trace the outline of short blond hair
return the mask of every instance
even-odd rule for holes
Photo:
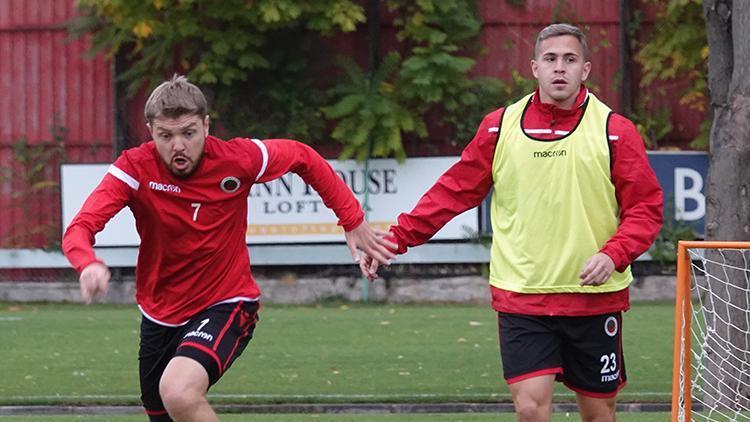
[[[549,38],[560,36],[569,35],[575,37],[580,43],[582,47],[584,60],[588,60],[589,52],[586,36],[581,29],[573,25],[562,23],[552,24],[546,27],[538,34],[534,49],[534,59],[538,57],[541,42]]]
[[[185,76],[176,74],[169,80],[164,82],[154,89],[147,100],[144,109],[145,118],[148,123],[152,123],[155,118],[159,117],[176,118],[184,115],[191,114],[197,115],[202,118],[207,115],[208,109],[206,98],[200,89],[195,85],[189,82]]]

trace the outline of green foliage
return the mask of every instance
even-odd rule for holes
[[[21,214],[30,218],[38,213],[34,208],[42,195],[57,195],[59,191],[59,184],[53,177],[59,164],[65,161],[65,149],[64,142],[66,131],[63,127],[56,125],[52,127],[52,142],[31,144],[25,139],[17,140],[12,146],[13,162],[4,167],[0,173],[0,183],[4,182],[16,187],[10,193],[10,207],[20,209]],[[0,248],[27,248],[32,247],[59,248],[59,227],[56,221],[45,220],[34,226],[26,227],[15,234],[10,233],[0,233]],[[0,210],[0,214],[9,210]]]
[[[455,127],[457,143],[468,143],[475,132],[482,117],[492,110],[509,105],[518,100],[525,95],[535,90],[537,83],[536,79],[523,77],[517,70],[512,70],[510,80],[500,80],[492,78],[479,78],[472,80],[472,86],[467,88],[467,92],[475,96],[476,101],[464,105],[462,112],[446,115],[446,121]]]
[[[537,81],[532,78],[525,78],[516,70],[511,71],[511,80],[507,82],[501,82],[501,90],[500,92],[501,96],[500,105],[507,106],[521,98],[523,96],[530,93],[536,89],[537,85]]]
[[[704,111],[708,96],[707,79],[707,66],[708,48],[701,2],[700,0],[670,0],[665,4],[656,0],[648,0],[652,3],[662,4],[653,32],[646,43],[642,45],[636,54],[636,59],[643,68],[642,88],[651,89],[653,83],[659,81],[671,83],[690,81],[689,87],[681,93],[680,104],[690,108]],[[708,132],[706,128],[711,126],[703,124],[701,128],[701,133],[691,146],[698,148],[707,148]],[[638,117],[648,117],[654,110],[644,110],[634,120],[638,121]]]
[[[429,112],[442,118],[436,125],[455,131],[457,137],[468,137],[484,113],[495,107],[502,87],[497,81],[486,79],[470,80],[468,73],[475,63],[473,56],[479,53],[476,40],[481,27],[472,0],[389,0],[386,4],[392,16],[401,55],[390,53],[377,69],[362,69],[351,61],[338,61],[344,77],[337,79],[321,77],[329,72],[330,59],[321,43],[322,37],[355,30],[366,19],[361,3],[353,0],[229,0],[218,2],[207,0],[152,0],[137,2],[126,0],[77,0],[83,15],[72,27],[75,34],[93,34],[93,53],[101,51],[124,58],[129,67],[120,76],[132,93],[144,86],[152,86],[174,70],[183,73],[204,88],[214,107],[212,114],[220,126],[232,133],[262,137],[283,136],[312,141],[325,139],[327,129],[333,127],[330,137],[344,144],[342,156],[363,159],[370,156],[405,158],[403,138],[426,139],[428,134],[424,116]]]
[[[359,162],[370,156],[386,156],[393,154],[400,161],[406,157],[402,145],[402,133],[414,132],[423,137],[428,135],[423,121],[400,103],[394,84],[390,82],[400,63],[400,56],[396,53],[389,53],[370,79],[351,61],[341,61],[340,66],[346,71],[346,78],[330,92],[339,99],[336,103],[323,109],[327,118],[339,120],[331,136],[344,144],[341,158],[355,157]]]
[[[259,69],[252,72],[247,79],[229,84],[215,84],[210,87],[213,98],[212,105],[215,110],[212,117],[220,123],[228,132],[244,136],[250,135],[261,138],[278,137],[306,140],[322,139],[325,135],[326,123],[320,110],[326,103],[327,97],[322,87],[318,86],[315,73],[318,66],[314,63],[314,56],[319,48],[315,39],[303,31],[290,30],[269,35],[269,45],[264,47],[264,55],[271,65],[270,69]]]
[[[350,62],[342,67],[347,76],[344,82],[330,91],[336,102],[334,106],[324,109],[327,118],[339,120],[332,136],[346,145],[342,156],[358,158],[395,156],[398,160],[405,158],[402,142],[404,134],[423,139],[428,136],[424,115],[437,108],[442,118],[441,124],[450,128],[458,139],[468,139],[483,115],[497,106],[502,87],[499,81],[488,78],[471,79],[467,76],[476,61],[469,56],[476,53],[476,39],[482,26],[476,15],[473,2],[465,0],[389,0],[388,7],[393,16],[397,39],[406,47],[403,60],[395,53],[389,54],[378,69],[373,72],[372,81],[367,81],[369,73]],[[381,120],[372,123],[373,116]]]
[[[208,0],[152,0],[135,2],[128,0],[77,0],[82,16],[71,27],[75,35],[93,34],[93,54],[104,50],[111,57],[119,54],[128,64],[128,69],[118,77],[127,83],[131,94],[144,86],[152,87],[171,72],[185,73],[194,82],[200,84],[213,99],[214,118],[230,132],[261,137],[297,135],[321,137],[325,123],[320,121],[321,89],[316,86],[317,74],[313,57],[324,57],[317,42],[322,36],[355,30],[357,25],[365,21],[364,11],[359,2],[351,0],[226,0],[219,2]]]
[[[649,252],[652,259],[662,264],[671,264],[676,262],[677,256],[677,245],[680,240],[696,240],[696,235],[692,227],[687,223],[683,221],[673,219],[674,214],[674,206],[665,205],[664,215],[665,217],[662,227],[656,239]],[[666,203],[673,204],[673,200]]]
[[[658,149],[660,141],[672,132],[673,127],[672,122],[672,114],[670,108],[661,108],[657,109],[649,106],[650,95],[645,95],[640,97],[630,117],[633,121],[638,131],[642,136],[647,148],[654,149]],[[657,95],[664,95],[661,91]]]
[[[271,68],[271,63],[263,53],[262,47],[268,46],[271,37],[277,32],[292,29],[328,34],[336,31],[351,32],[365,19],[362,7],[352,0],[307,1],[291,0],[226,0],[219,2],[207,0],[155,0],[134,2],[129,0],[78,0],[78,5],[84,15],[75,25],[77,32],[93,32],[94,52],[104,49],[113,55],[125,49],[133,60],[132,66],[124,78],[138,82],[159,80],[161,75],[154,75],[154,70],[166,70],[175,64],[189,73],[190,78],[201,84],[221,83],[227,86],[237,80],[247,80],[249,70]]]
[[[439,103],[450,112],[456,111],[464,104],[470,104],[476,101],[468,90],[472,85],[472,81],[465,77],[476,61],[468,57],[459,55],[458,51],[471,51],[473,42],[481,28],[481,24],[475,15],[471,3],[463,0],[426,0],[418,1],[390,0],[389,4],[390,10],[400,16],[393,22],[400,30],[397,34],[397,38],[408,45],[412,45],[409,57],[405,59],[399,72],[402,88],[401,94],[406,102],[417,104],[425,110],[431,104]]]
[[[702,8],[700,0],[670,0],[660,15],[650,39],[640,50],[636,56],[644,71],[642,84],[646,86],[655,80],[673,80],[679,77],[687,76],[693,79],[701,79],[699,76],[705,73],[708,50]],[[705,88],[705,80],[701,83],[695,80],[696,88]],[[687,99],[691,104],[700,98],[699,94],[693,94],[699,96]],[[695,104],[699,107],[703,104]]]
[[[697,137],[691,142],[690,147],[698,149],[708,149],[709,145],[710,137],[710,133],[712,125],[712,120],[709,115],[700,125],[700,131]]]

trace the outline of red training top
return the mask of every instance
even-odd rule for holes
[[[600,250],[612,259],[618,271],[622,271],[635,259],[647,250],[658,234],[662,220],[662,190],[648,161],[643,141],[632,122],[619,114],[612,113],[607,124],[612,163],[611,174],[619,207],[619,225],[617,231]],[[462,152],[460,160],[444,173],[423,196],[411,212],[400,215],[396,226],[390,228],[398,246],[398,253],[403,253],[410,247],[423,244],[455,216],[480,204],[488,194],[492,186],[492,164],[500,123],[504,109],[500,108],[486,115],[472,140]],[[493,308],[498,311],[531,315],[557,315],[576,316],[593,315],[629,309],[628,289],[610,293],[586,294],[571,293],[549,294],[522,294],[491,287]],[[539,102],[538,90],[522,119],[523,131],[537,139],[556,140],[575,129],[582,117],[588,95],[587,89],[582,86],[573,109],[567,110]]]
[[[152,141],[122,153],[87,200],[67,229],[63,239],[63,251],[78,273],[93,262],[99,262],[92,248],[96,234],[104,228],[105,224],[125,206],[129,207],[135,218],[137,231],[141,239],[136,270],[136,301],[144,316],[157,323],[169,326],[182,325],[198,312],[215,304],[243,300],[257,300],[260,294],[259,288],[251,276],[246,242],[247,220],[247,199],[252,184],[270,181],[291,171],[297,174],[320,194],[325,205],[334,210],[342,227],[348,231],[357,227],[363,220],[362,208],[347,186],[324,159],[311,148],[299,142],[283,139],[261,141],[237,138],[226,142],[210,136],[206,140],[203,157],[194,173],[185,178],[174,177],[160,157]]]

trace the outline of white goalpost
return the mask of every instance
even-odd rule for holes
[[[679,241],[678,248],[676,310],[675,317],[672,408],[672,421],[750,421],[750,242]]]

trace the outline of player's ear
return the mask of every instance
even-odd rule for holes
[[[587,79],[590,73],[591,67],[591,62],[587,61],[586,61],[583,66],[582,78],[582,82],[585,82]]]
[[[209,126],[210,120],[209,115],[206,115],[204,118],[204,137],[207,137],[209,133]]]
[[[533,76],[538,79],[538,64],[536,60],[535,59],[531,59],[533,60],[530,60],[530,66]]]

